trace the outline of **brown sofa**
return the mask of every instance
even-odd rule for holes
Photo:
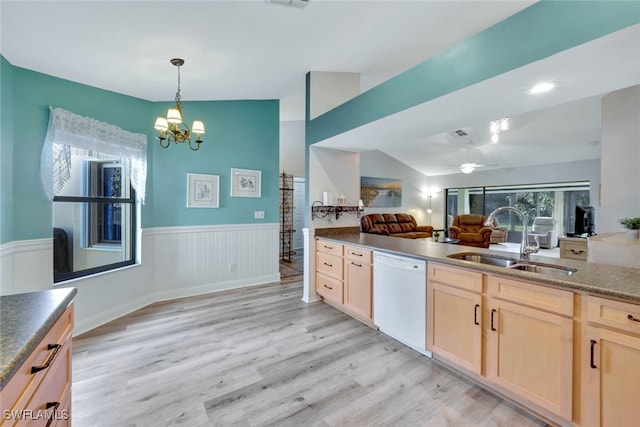
[[[398,213],[396,214],[370,214],[364,215],[361,219],[361,232],[367,233],[415,239],[431,237],[433,232],[433,226],[418,226],[414,216],[407,214]]]
[[[449,237],[453,239],[460,239],[459,244],[463,245],[486,248],[489,248],[492,231],[492,228],[484,225],[487,218],[486,216],[474,214],[468,214],[455,216],[449,229]]]

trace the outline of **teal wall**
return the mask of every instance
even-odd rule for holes
[[[0,54],[0,242],[7,242],[12,240],[12,204],[13,198],[12,194],[13,152],[13,68]]]
[[[249,101],[183,102],[186,119],[200,118],[204,121],[207,129],[201,149],[195,153],[182,145],[163,149],[158,146],[153,128],[155,116],[166,114],[168,103],[154,103],[39,73],[10,65],[2,58],[2,176],[9,175],[9,186],[2,179],[2,228],[0,244],[10,241],[51,237],[52,217],[51,202],[46,199],[40,178],[40,154],[47,128],[50,106],[59,107],[75,113],[109,123],[131,132],[148,134],[148,172],[145,204],[142,208],[141,227],[147,227],[266,222],[277,222],[278,197],[279,143],[279,101]],[[221,174],[221,203],[219,209],[186,209],[186,176],[187,172]],[[253,199],[229,199],[229,176],[231,167],[262,170],[262,197]],[[262,210],[266,212],[265,220],[253,220],[253,210]],[[12,198],[12,209],[8,208],[4,202]],[[10,189],[10,197],[4,193]],[[6,173],[12,164],[12,171]],[[5,128],[5,118],[9,125]]]
[[[312,120],[307,120],[307,145],[317,142],[398,112],[528,64],[640,22],[640,1],[540,1],[518,13],[406,71],[326,113]]]
[[[153,175],[154,226],[222,224],[265,222],[278,222],[279,184],[279,102],[275,100],[262,101],[209,101],[184,103],[185,117],[202,119],[205,123],[206,131],[202,138],[204,142],[199,150],[194,152],[187,147],[173,145],[166,149],[159,148],[154,137],[152,154],[155,171]],[[220,175],[219,209],[186,208],[186,187],[187,173]],[[230,197],[230,170],[232,168],[262,170],[262,198],[246,198]],[[165,115],[170,103],[153,105],[153,116]],[[255,210],[265,211],[265,220],[254,220]]]

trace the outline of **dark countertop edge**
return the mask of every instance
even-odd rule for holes
[[[520,280],[525,280],[538,283],[542,285],[550,285],[555,287],[615,298],[634,303],[640,303],[640,291],[636,294],[629,293],[622,291],[603,287],[574,280],[562,280],[562,278],[571,276],[550,276],[518,270],[509,269],[502,267],[462,260],[445,256],[428,255],[369,245],[354,241],[354,235],[350,233],[342,235],[316,236],[315,237],[334,241],[338,243],[361,247],[366,249],[393,254],[401,256],[417,258],[449,265]],[[474,252],[485,252],[494,254],[499,251],[488,249],[457,245],[449,245],[445,243],[436,243],[440,245],[447,245],[450,249],[457,248],[449,253]],[[595,268],[625,270],[623,269],[640,271],[640,270],[627,267],[622,267],[603,264],[589,263]],[[540,256],[536,256],[532,261],[550,264],[559,264],[558,259]],[[575,267],[580,264],[587,264],[587,261],[582,261],[562,259],[563,263]],[[397,236],[390,239],[402,239]],[[503,251],[502,256],[509,257]],[[385,238],[391,238],[387,236],[378,236]]]
[[[61,288],[68,290],[67,294],[58,304],[37,330],[25,343],[22,347],[9,361],[8,367],[0,371],[0,391],[9,382],[17,370],[25,361],[35,348],[65,311],[77,293],[77,288]],[[9,298],[11,295],[7,295]]]

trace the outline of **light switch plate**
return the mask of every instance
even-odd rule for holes
[[[264,219],[265,217],[265,212],[263,211],[254,211],[254,219]]]

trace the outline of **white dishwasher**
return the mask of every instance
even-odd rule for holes
[[[431,357],[431,352],[426,351],[426,260],[403,257],[374,251],[374,299],[374,322],[382,332],[423,354]]]

